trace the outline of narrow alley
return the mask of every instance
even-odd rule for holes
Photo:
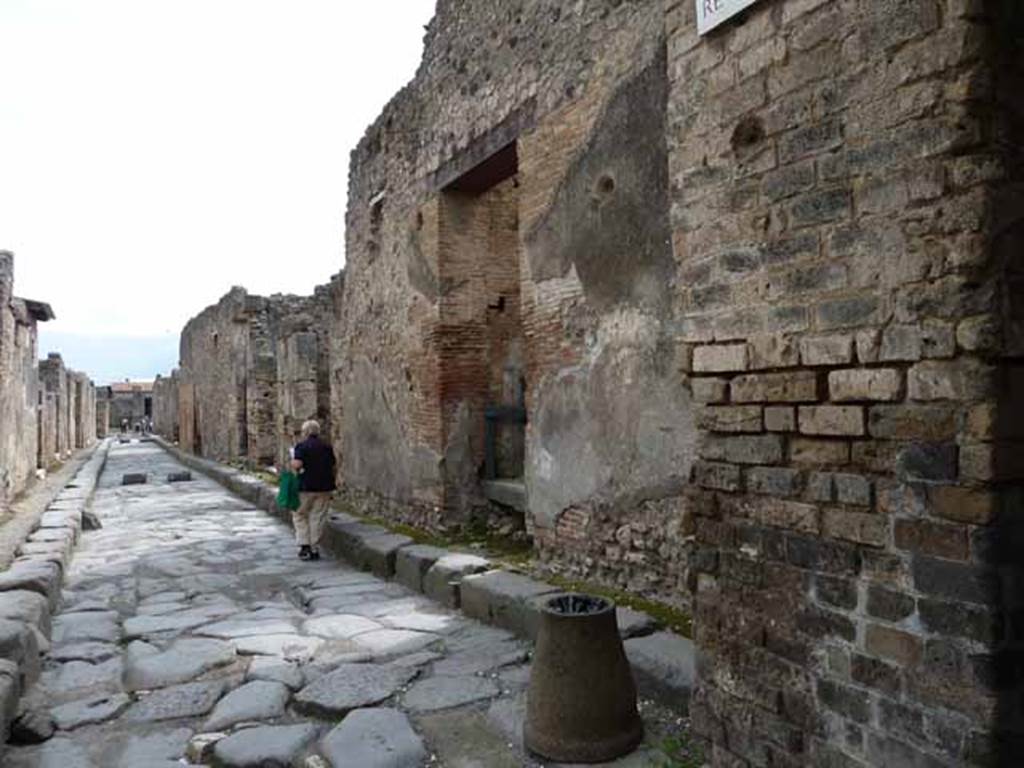
[[[26,708],[52,712],[59,733],[42,745],[9,749],[4,765],[14,768],[160,768],[185,765],[262,766],[533,766],[520,748],[523,695],[528,677],[528,645],[506,632],[468,620],[400,586],[354,570],[330,558],[313,563],[298,561],[288,528],[196,472],[185,482],[168,482],[168,476],[186,470],[155,443],[135,442],[112,447],[92,505],[104,528],[84,534],[66,579],[63,611],[53,619],[52,646],[39,683],[27,693]],[[651,753],[642,750],[617,765],[657,765]],[[122,485],[123,475],[146,473],[146,484]]]

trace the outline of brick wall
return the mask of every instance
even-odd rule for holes
[[[1007,140],[1021,123],[996,107],[994,87],[1006,75],[997,65],[996,4],[927,0],[897,3],[790,0],[760,3],[737,21],[700,39],[690,1],[669,8],[670,142],[674,238],[684,345],[702,440],[694,479],[705,495],[697,509],[694,587],[701,682],[692,710],[696,730],[713,742],[714,765],[996,765],[995,730],[1018,733],[1020,675],[1010,614],[1019,592],[998,545],[1018,500],[1004,485],[1024,478],[1019,462],[1000,462],[997,438],[1021,436],[1001,412],[1008,387],[1020,386],[1020,373],[1001,355],[1006,266],[995,243],[998,230],[1022,219],[1020,197],[994,205],[1018,158],[1009,160]]]
[[[686,513],[679,501],[692,459],[692,420],[688,394],[679,386],[672,311],[668,297],[672,256],[669,241],[665,130],[666,70],[662,3],[598,2],[565,6],[533,2],[515,10],[486,3],[441,3],[428,31],[424,58],[416,79],[391,102],[353,154],[347,226],[347,271],[335,390],[344,411],[342,475],[350,498],[400,519],[442,529],[461,526],[476,513],[488,514],[479,483],[483,470],[483,404],[505,398],[516,365],[525,377],[529,424],[520,444],[510,435],[499,451],[511,466],[524,453],[529,524],[554,567],[573,559],[573,569],[605,580],[655,583],[653,590],[676,599],[687,544],[605,568],[558,518],[585,507],[602,527],[583,535],[595,543],[645,515],[652,528],[649,541],[673,537]],[[645,502],[675,511],[648,515]],[[515,148],[517,168],[500,167]],[[501,296],[510,312],[498,318]],[[682,562],[668,565],[670,552]]]

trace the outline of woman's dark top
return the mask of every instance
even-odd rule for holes
[[[296,445],[294,455],[295,459],[301,461],[303,465],[300,475],[300,492],[329,492],[335,490],[335,457],[332,447],[314,435]]]

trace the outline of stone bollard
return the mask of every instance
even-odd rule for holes
[[[524,734],[526,747],[535,754],[553,761],[571,763],[607,762],[633,751],[643,738],[643,725],[638,713],[636,688],[618,629],[615,606],[611,601],[590,595],[565,594],[539,599],[540,627],[530,678]]]

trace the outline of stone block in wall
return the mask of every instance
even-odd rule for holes
[[[799,347],[795,338],[791,335],[777,334],[760,334],[752,336],[748,339],[749,370],[760,370],[792,367],[799,364]]]
[[[731,384],[732,400],[737,403],[774,402],[817,402],[819,398],[819,382],[817,373],[810,371],[797,371],[781,373],[753,374],[736,377]]]
[[[783,455],[783,437],[772,434],[731,437],[724,438],[725,448],[725,457],[728,462],[740,464],[776,464],[782,461]]]
[[[871,406],[868,411],[868,431],[872,437],[884,439],[915,440],[939,440],[952,439],[957,433],[955,408],[943,405],[900,404]]]
[[[996,604],[999,598],[999,573],[988,566],[970,563],[963,563],[916,554],[913,559],[912,574],[914,587],[920,592],[932,597],[953,601],[986,605]]]
[[[690,380],[691,393],[695,402],[701,403],[714,404],[726,402],[728,398],[728,379],[709,377],[699,377]]]
[[[900,398],[902,387],[902,375],[899,370],[888,368],[873,368],[871,369],[849,369],[830,372],[828,378],[830,399],[834,402],[869,401],[895,401]]]
[[[894,541],[896,548],[929,556],[962,561],[968,558],[968,539],[966,526],[914,518],[896,520],[894,526]]]
[[[769,406],[764,409],[764,417],[765,429],[770,432],[793,432],[797,430],[796,409],[792,406]]]
[[[697,424],[698,428],[714,432],[762,432],[764,427],[762,407],[758,406],[726,406],[708,406],[700,409],[697,413]]]
[[[888,527],[888,519],[876,514],[853,511],[843,508],[831,508],[823,510],[822,517],[822,533],[829,537],[871,546],[882,547],[887,544],[889,534]]]
[[[771,496],[788,497],[799,495],[803,489],[803,476],[799,470],[782,467],[752,467],[746,471],[746,487],[749,492]]]
[[[705,345],[696,347],[693,351],[693,370],[697,373],[715,373],[744,371],[747,367],[747,344],[733,344],[731,345]]]
[[[995,367],[970,358],[960,358],[953,361],[923,361],[910,368],[907,381],[908,397],[913,400],[922,401],[945,400],[979,400],[995,395]]]
[[[705,488],[726,491],[738,491],[741,487],[741,475],[739,467],[726,463],[706,461],[699,461],[694,463],[694,478],[697,485]]]
[[[928,501],[931,514],[942,519],[974,525],[988,525],[992,523],[999,508],[998,497],[992,491],[953,485],[933,485],[928,487]]]
[[[897,455],[896,471],[899,478],[907,481],[952,482],[958,477],[958,447],[952,442],[914,442],[902,447]]]
[[[809,435],[858,437],[865,435],[865,427],[864,408],[860,406],[830,406],[800,406],[798,414],[800,433]]]
[[[813,466],[827,466],[844,465],[850,463],[851,449],[849,442],[840,440],[809,438],[793,438],[790,443],[790,460],[794,465]]]
[[[853,336],[849,334],[829,334],[831,335],[809,336],[800,340],[800,358],[803,365],[812,366],[840,365],[849,364],[853,358]]]

